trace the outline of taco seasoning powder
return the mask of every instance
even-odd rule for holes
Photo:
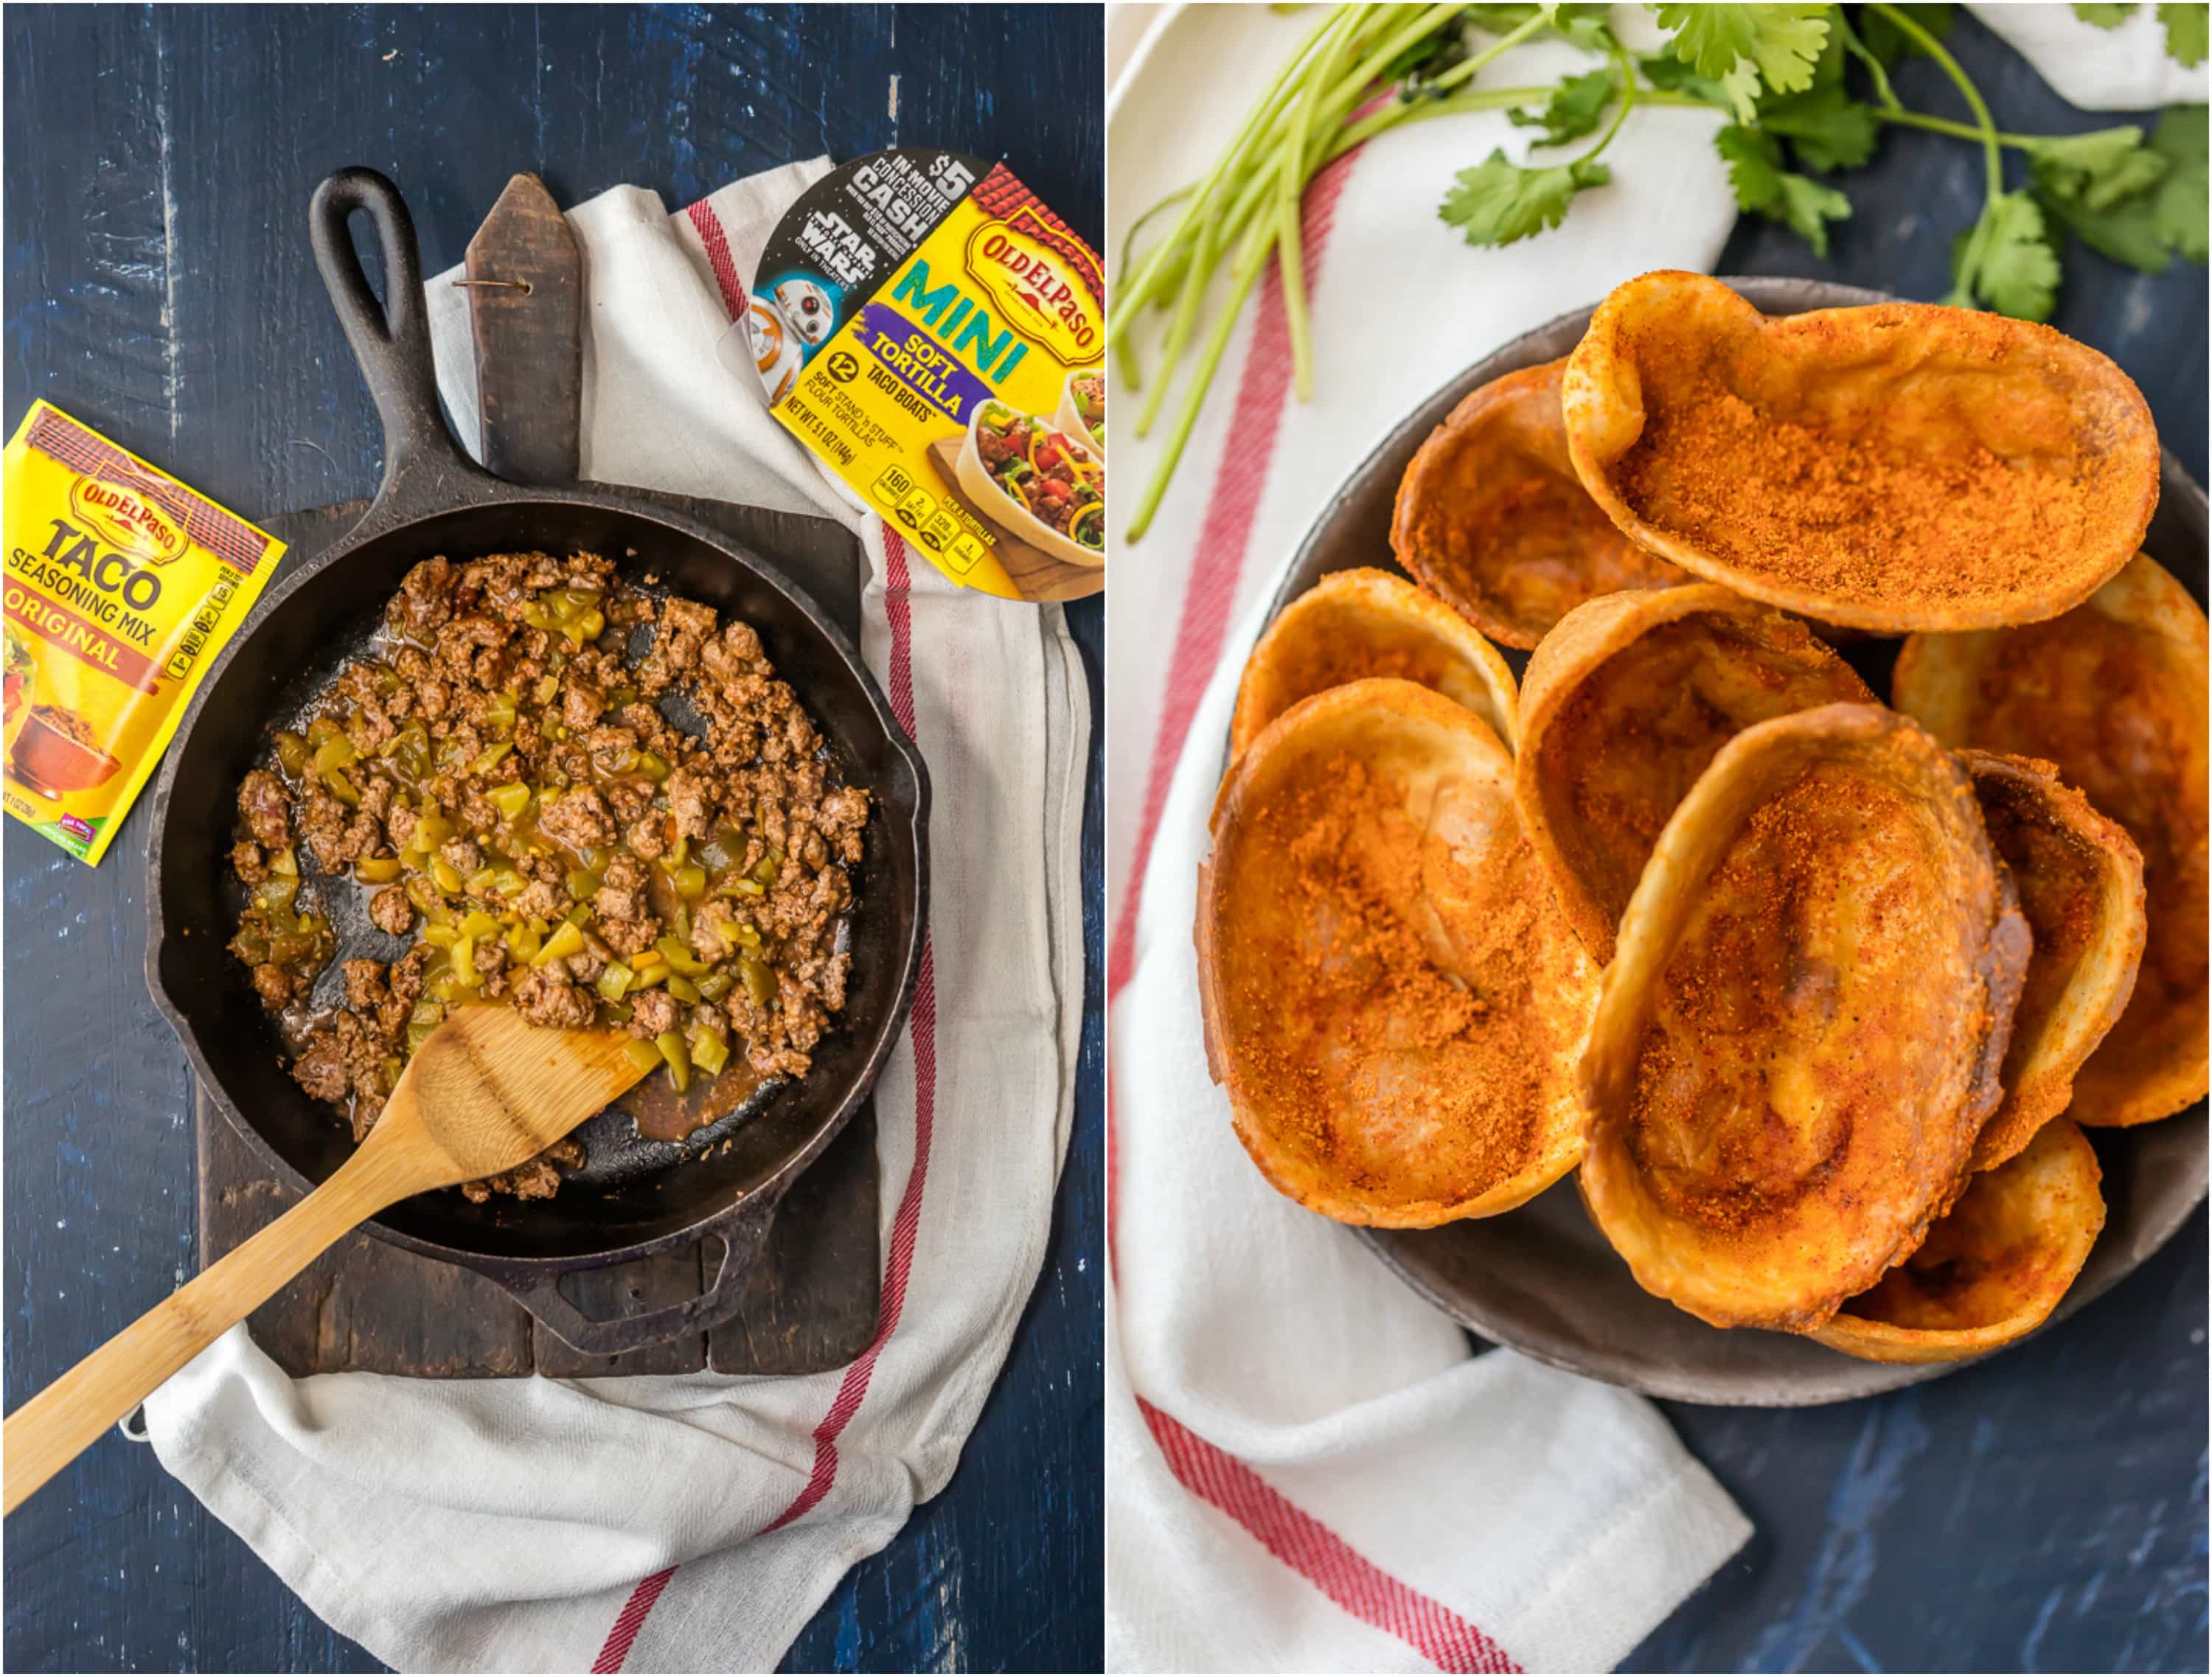
[[[0,733],[0,793],[8,812],[94,866],[167,746],[202,675],[257,598],[286,545],[42,401],[35,403],[4,451],[4,732]]]

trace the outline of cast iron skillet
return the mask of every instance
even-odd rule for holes
[[[1422,1230],[1354,1230],[1408,1286],[1478,1334],[1556,1366],[1656,1396],[1711,1404],[1796,1407],[1859,1397],[1941,1376],[1969,1364],[1888,1365],[1855,1359],[1798,1336],[1754,1330],[1719,1331],[1642,1290],[1585,1212],[1571,1178],[1509,1214]],[[1389,433],[1326,506],[1292,560],[1268,607],[1270,619],[1327,573],[1358,566],[1395,566],[1389,534],[1396,487],[1415,451],[1463,396],[1497,377],[1567,355],[1582,337],[1593,311],[1585,307],[1519,337],[1452,380]],[[2202,1101],[2179,1115],[2136,1128],[2087,1130],[2103,1166],[2108,1221],[2083,1270],[2052,1319],[2063,1318],[2114,1285],[2166,1242],[2207,1194],[2206,1106]],[[2143,547],[2203,603],[2206,592],[2207,500],[2170,453],[2163,459],[2160,502]],[[1725,282],[1769,315],[1895,301],[1884,293],[1788,277],[1735,277]],[[1878,693],[1886,694],[1899,641],[1865,639],[1838,647]],[[1528,654],[1501,648],[1519,675]]]
[[[561,1338],[586,1353],[611,1355],[710,1327],[730,1315],[782,1194],[861,1105],[897,1038],[912,997],[926,925],[927,773],[856,651],[815,606],[754,554],[702,525],[598,489],[515,487],[484,473],[454,445],[435,388],[414,231],[403,199],[381,174],[355,167],[325,179],[313,199],[310,229],[317,261],[383,422],[386,466],[375,501],[350,534],[312,562],[286,565],[251,621],[210,668],[170,748],[155,800],[148,974],[153,994],[216,1101],[275,1175],[301,1192],[326,1177],[352,1150],[342,1120],[304,1094],[283,1068],[280,1042],[239,964],[226,953],[238,899],[227,867],[238,783],[268,744],[270,729],[364,645],[407,569],[436,553],[455,560],[514,550],[592,550],[617,559],[622,571],[750,622],[827,739],[843,777],[872,796],[850,932],[853,966],[847,1006],[804,1079],[783,1085],[678,1145],[642,1141],[623,1114],[602,1114],[579,1132],[588,1161],[551,1200],[471,1202],[452,1189],[409,1199],[364,1226],[370,1233],[422,1255],[465,1266],[500,1284]],[[711,1236],[724,1245],[719,1272],[702,1294],[683,1303],[609,1322],[587,1318],[557,1286],[563,1275],[681,1248]],[[331,893],[342,954],[397,955],[405,944],[366,928],[343,889]],[[353,211],[367,211],[383,251],[385,304],[379,306],[347,231]]]

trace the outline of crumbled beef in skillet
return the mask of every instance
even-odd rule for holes
[[[349,1109],[357,1139],[372,1127],[408,1056],[453,1004],[503,1000],[548,1026],[617,1026],[708,1072],[742,1065],[753,1078],[799,1077],[844,999],[849,960],[838,946],[868,812],[866,793],[836,784],[822,738],[747,623],[720,624],[710,607],[635,593],[598,556],[526,553],[418,563],[390,603],[380,647],[340,670],[315,704],[305,735],[279,735],[276,752],[241,782],[233,870],[254,893],[235,945],[265,1006],[282,1012],[297,1048],[292,1074],[312,1096]],[[310,996],[334,941],[311,902],[357,889],[376,929],[412,942],[397,961],[355,957],[343,963],[343,1006],[316,1011]],[[549,1195],[584,1155],[568,1140],[513,1171],[464,1187],[468,1197]],[[675,728],[653,702],[673,690],[706,721],[703,738]],[[634,666],[624,655],[629,629],[653,624],[649,647]]]

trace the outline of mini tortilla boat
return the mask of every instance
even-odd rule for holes
[[[1665,823],[1722,746],[1741,728],[1780,714],[1834,702],[1874,702],[1874,696],[1854,671],[1798,620],[1711,584],[1612,594],[1577,607],[1546,638],[1525,669],[1516,789],[1524,829],[1551,876],[1563,912],[1601,965],[1613,959],[1617,927]]]
[[[2047,327],[1970,310],[1902,302],[1767,318],[1717,280],[1664,270],[1627,282],[1607,297],[1569,361],[1561,393],[1570,454],[1583,484],[1627,537],[1705,580],[1825,622],[1876,631],[1960,630],[2048,619],[2080,604],[2127,563],[2141,541],[2157,500],[2160,457],[2149,410],[2134,385],[2109,359]]]
[[[1568,453],[1559,397],[1564,359],[1503,376],[1469,393],[1423,445],[1405,472],[1397,495],[1391,540],[1395,555],[1407,570],[1492,638],[1505,645],[1532,649],[1561,617],[1587,599],[1623,590],[1663,586],[1686,580],[1675,567],[1625,537],[1579,483]]]
[[[1201,870],[1195,939],[1208,1066],[1228,1097],[1237,1136],[1271,1184],[1310,1209],[1346,1223],[1413,1228],[1504,1212],[1526,1201],[1573,1168],[1583,1142],[1573,1072],[1596,990],[1595,972],[1555,908],[1541,869],[1522,835],[1511,801],[1511,759],[1493,731],[1469,709],[1410,681],[1377,677],[1331,688],[1291,708],[1231,766],[1212,812],[1212,852]]]
[[[1231,732],[1231,756],[1241,755],[1267,726],[1291,705],[1322,690],[1364,677],[1395,677],[1426,686],[1477,714],[1510,750],[1515,737],[1516,684],[1502,656],[1474,628],[1443,603],[1401,578],[1372,568],[1328,574],[1278,615],[1255,647],[1243,674]]]
[[[1106,395],[1106,378],[1103,368],[1079,368],[1070,372],[1064,380],[1054,422],[1060,430],[1083,443],[1102,459],[1105,455],[1103,432]],[[1084,413],[1084,391],[1088,391],[1097,416],[1096,425]]]
[[[2075,1074],[2070,1115],[2087,1126],[2125,1126],[2165,1118],[2207,1093],[2207,619],[2185,588],[2148,556],[2141,556],[2082,605],[2051,622],[1968,635],[1912,636],[1902,648],[1893,682],[1895,702],[1948,744],[2046,760],[2096,808],[2124,828],[2142,854],[2148,937],[2134,990],[2120,1018]]]
[[[1960,754],[1972,780],[1990,842],[2013,877],[2033,942],[2001,1079],[2005,1097],[1978,1138],[1973,1167],[1986,1172],[2018,1154],[2045,1124],[2068,1109],[2077,1071],[2118,1020],[2134,988],[2146,939],[2142,857],[2123,827],[2099,813],[2080,793],[2062,784],[2051,763],[1969,750]]]
[[[1714,1326],[1811,1331],[1911,1253],[1964,1188],[1977,1135],[2000,1098],[1997,1077],[2029,942],[2007,877],[1987,841],[1969,780],[1951,753],[1904,717],[1877,706],[1838,703],[1758,723],[1725,744],[1668,820],[1626,913],[1580,1070],[1589,1124],[1580,1181],[1589,1212],[1644,1288]]]
[[[977,403],[955,465],[960,487],[983,513],[1017,538],[1064,562],[1095,568],[1104,565],[1103,462],[1096,453],[1050,422],[994,400]],[[981,454],[978,434],[988,425],[1002,427],[1009,421],[1024,421],[1031,428],[1032,448],[1025,464],[1035,475],[1038,471],[1036,449],[1048,447],[1066,449],[1085,483],[1095,483],[1097,509],[1087,526],[1096,532],[1097,545],[1079,541],[1052,526],[994,477]],[[1073,527],[1086,527],[1080,519]]]
[[[1933,1227],[1918,1250],[1810,1335],[1824,1345],[1861,1358],[1892,1364],[1930,1364],[1978,1356],[2023,1337],[2044,1323],[2079,1274],[2106,1220],[2100,1163],[2080,1127],[2063,1118],[2045,1126],[2009,1163],[1975,1176],[1954,1208]]]

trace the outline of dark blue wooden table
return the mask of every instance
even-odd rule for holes
[[[2207,1222],[2202,1207],[2163,1250],[2112,1293],[2049,1333],[1981,1366],[1876,1400],[1816,1410],[1764,1412],[1662,1405],[1690,1449],[1710,1467],[1759,1528],[1750,1545],[1625,1662],[1628,1670],[2204,1671],[2207,1659]],[[1892,130],[1873,166],[1838,179],[1855,206],[1823,263],[1784,228],[1747,218],[1722,258],[1722,272],[1811,275],[1935,301],[1948,290],[1950,242],[1977,215],[1983,189],[1979,150],[1934,135]],[[2075,246],[2065,254],[2065,286],[2052,324],[2112,355],[2138,382],[2166,443],[2200,484],[2206,480],[2207,270],[2178,261],[2160,276],[2142,276]],[[1951,46],[2008,131],[2070,133],[2129,119],[2071,111],[2008,49],[1956,9]],[[1962,116],[1952,87],[1924,60],[1903,68],[1896,88],[1911,109]]]
[[[513,172],[537,170],[564,204],[622,183],[655,188],[672,210],[729,179],[793,158],[929,142],[1005,159],[1081,234],[1103,236],[1103,68],[1093,7],[12,8],[5,15],[5,424],[40,395],[249,515],[363,495],[378,477],[378,426],[308,255],[305,211],[315,182],[342,164],[372,164],[399,183],[414,210],[427,272],[453,263]],[[13,822],[5,823],[5,1406],[13,1407],[191,1274],[196,1259],[186,1061],[144,991],[143,806],[99,871],[88,870]],[[1043,1273],[959,1472],[890,1548],[850,1573],[789,1653],[793,1669],[1095,1669],[1102,1656],[1099,741],[1094,732],[1084,848],[1088,951],[1083,1087]],[[149,1449],[108,1438],[8,1522],[3,1662],[10,1670],[377,1670],[368,1655],[320,1625],[244,1546],[164,1474]],[[1069,610],[1098,705],[1102,614],[1095,600]]]

